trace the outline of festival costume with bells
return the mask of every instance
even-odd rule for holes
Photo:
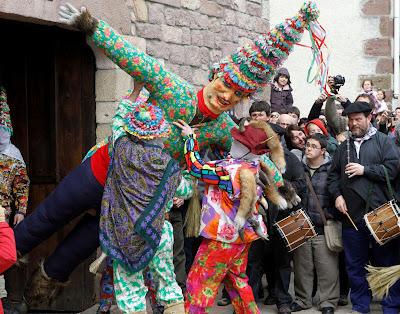
[[[88,32],[96,45],[103,49],[109,57],[138,82],[143,82],[150,93],[149,101],[162,109],[168,122],[182,119],[192,125],[201,123],[199,130],[199,138],[202,148],[212,145],[219,146],[228,152],[231,144],[230,129],[234,127],[234,123],[225,112],[217,116],[210,111],[203,100],[203,90],[197,93],[194,86],[167,70],[155,59],[140,51],[111,28],[106,22],[94,20],[85,12],[79,15],[80,22],[85,18],[89,29],[76,21],[75,26]],[[68,175],[57,187],[55,191],[38,206],[34,213],[20,224],[16,230],[17,247],[22,255],[29,252],[68,222],[90,208],[99,208],[103,189],[101,180],[93,175],[93,168],[108,168],[106,153],[109,147],[103,145],[99,150]],[[210,77],[217,75],[238,90],[253,92],[266,85],[274,75],[276,68],[280,66],[288,56],[294,44],[299,42],[308,23],[317,19],[318,13],[315,3],[311,2],[304,5],[296,16],[276,26],[266,35],[261,36],[250,45],[241,48],[235,53],[225,58],[213,66]],[[93,253],[98,244],[98,217],[84,216],[75,228],[44,263],[43,270],[47,276],[61,282],[66,282],[73,269]],[[178,130],[174,128],[164,146],[177,161],[183,162],[182,139]]]

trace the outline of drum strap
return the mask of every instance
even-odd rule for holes
[[[394,193],[392,188],[387,170],[385,166],[383,165],[381,165],[383,169],[384,170],[387,187],[389,194],[390,199],[394,199]],[[370,197],[372,193],[372,189],[373,185],[372,182],[370,182],[368,188],[368,197],[366,203],[366,212],[370,211],[369,210],[370,204]]]
[[[390,198],[393,199],[394,199],[394,194],[390,181],[388,173],[386,167],[384,165],[380,165],[383,167],[385,175],[386,181],[387,186]]]
[[[325,215],[325,214],[321,206],[318,198],[312,185],[309,175],[306,172],[305,177],[308,188],[316,202],[317,209],[320,213],[323,224],[326,225],[327,221]]]

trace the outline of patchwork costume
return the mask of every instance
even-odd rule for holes
[[[194,86],[163,67],[160,62],[140,51],[116,32],[105,22],[91,18],[87,11],[81,13],[68,20],[65,8],[61,15],[64,20],[88,33],[95,44],[102,49],[107,56],[122,69],[132,76],[136,82],[143,82],[149,93],[149,102],[162,109],[165,119],[172,121],[182,119],[191,125],[200,124],[198,137],[203,148],[213,145],[229,152],[231,144],[230,131],[235,125],[226,112],[219,115],[213,114],[204,101],[203,90],[197,92]],[[104,145],[62,180],[57,187],[36,209],[33,214],[26,218],[15,230],[17,248],[22,255],[26,254],[74,218],[91,208],[99,209],[108,165],[108,146]],[[276,68],[280,66],[288,56],[294,44],[299,42],[304,31],[309,23],[318,17],[318,10],[313,2],[304,5],[297,15],[272,29],[267,35],[261,36],[252,44],[242,48],[213,66],[210,76],[216,75],[236,89],[245,92],[254,92],[266,85],[274,75]],[[58,282],[66,282],[73,269],[94,252],[98,245],[98,218],[86,214],[70,233],[44,262],[43,269],[47,277],[54,279]],[[171,134],[165,143],[165,148],[172,157],[183,164],[183,140],[177,129],[173,128]],[[29,302],[41,301],[39,296],[26,297]],[[31,279],[31,283],[45,277],[42,275]],[[80,23],[85,17],[87,23]],[[132,104],[127,102],[127,108]],[[48,301],[47,295],[43,300]]]
[[[246,272],[248,253],[251,243],[259,238],[252,226],[246,221],[242,238],[239,237],[239,232],[235,225],[235,218],[238,212],[243,196],[241,196],[241,176],[243,170],[249,170],[255,177],[259,170],[259,161],[246,161],[232,158],[205,163],[199,159],[196,136],[192,134],[185,140],[185,154],[189,171],[200,180],[204,181],[206,185],[202,203],[200,230],[200,235],[204,238],[197,253],[191,269],[188,275],[185,308],[188,313],[208,313],[213,305],[219,286],[223,282],[230,296],[235,313],[260,313],[255,302],[251,287],[248,285]],[[256,209],[250,213],[250,218],[255,219],[266,234],[266,228],[261,216]],[[262,192],[261,187],[257,187],[257,198],[261,198]]]
[[[19,150],[11,143],[10,139],[13,133],[13,130],[10,117],[10,111],[7,102],[7,96],[4,88],[0,86],[0,172],[0,205],[4,207],[7,222],[15,208],[15,213],[26,215],[30,182],[28,177],[25,163]]]

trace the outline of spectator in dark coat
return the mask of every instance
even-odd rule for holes
[[[286,68],[281,68],[278,70],[271,88],[271,95],[270,99],[271,107],[271,112],[285,112],[285,113],[289,112],[293,104],[292,90],[291,85],[290,78],[290,74]]]
[[[360,313],[370,313],[371,294],[366,277],[366,271],[365,267],[369,261],[371,252],[375,266],[391,266],[399,263],[397,253],[398,247],[400,246],[399,239],[394,239],[390,242],[380,247],[371,235],[363,219],[364,214],[388,201],[391,197],[386,186],[385,168],[390,181],[399,176],[400,160],[399,152],[395,147],[393,142],[384,134],[376,130],[371,123],[372,115],[372,108],[367,102],[355,102],[347,107],[342,114],[348,115],[348,124],[351,132],[350,147],[348,155],[346,142],[341,144],[335,153],[328,179],[328,187],[330,192],[335,200],[335,207],[343,214],[348,213],[357,225],[358,231],[353,228],[346,217],[342,214],[343,232],[343,241],[347,272],[350,280],[352,309]],[[400,280],[390,289],[388,294],[381,302],[384,314],[397,314],[400,310]],[[349,155],[350,163],[346,160]]]
[[[319,299],[318,306],[321,310],[323,314],[333,314],[339,299],[339,284],[338,253],[330,251],[327,246],[324,231],[324,222],[317,205],[319,203],[324,212],[324,216],[327,220],[334,218],[332,212],[334,207],[332,199],[328,191],[327,182],[328,170],[331,164],[330,158],[328,158],[326,150],[327,146],[327,141],[325,136],[317,133],[308,138],[306,144],[305,155],[303,159],[303,163],[305,170],[317,198],[308,190],[307,196],[304,200],[304,208],[314,225],[318,235],[308,241],[303,245],[294,251],[294,285],[296,298],[290,309],[294,312],[312,308],[312,299],[314,272],[314,268],[316,272],[319,291]]]

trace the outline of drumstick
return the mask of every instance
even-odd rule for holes
[[[346,210],[345,214],[355,229],[357,232],[358,230],[358,228],[357,227],[354,223],[347,211]]]

